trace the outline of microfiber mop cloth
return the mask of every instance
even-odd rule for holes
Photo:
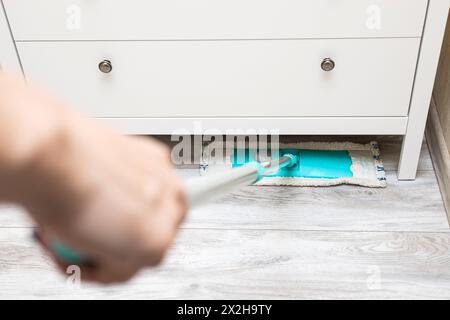
[[[368,144],[360,144],[348,142],[302,142],[298,143],[279,144],[279,157],[286,153],[298,155],[300,164],[294,168],[287,168],[266,176],[254,185],[261,186],[302,186],[306,187],[333,186],[344,184],[383,188],[387,185],[384,167],[380,155],[379,147],[377,142],[372,142]],[[253,161],[254,154],[257,153],[257,146],[250,143],[245,150],[241,149],[225,148],[224,160],[212,162],[210,146],[205,146],[199,172],[204,175],[209,173],[226,170]]]

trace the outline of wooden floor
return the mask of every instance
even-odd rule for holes
[[[450,299],[450,229],[428,151],[424,143],[418,177],[415,182],[397,182],[396,170],[400,149],[399,138],[386,138],[381,141],[382,154],[387,171],[388,189],[372,189],[349,186],[326,188],[266,187],[249,187],[203,208],[191,212],[164,264],[156,269],[146,271],[125,285],[109,287],[83,285],[79,288],[68,285],[65,278],[55,273],[52,265],[30,238],[31,226],[24,214],[13,208],[3,207],[0,212],[0,298],[176,298],[216,298],[233,299],[286,298],[290,299],[309,298],[315,299],[338,298],[427,298]],[[198,174],[196,169],[181,169],[180,174],[187,177]]]

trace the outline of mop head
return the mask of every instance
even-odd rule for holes
[[[293,167],[284,168],[261,179],[254,185],[261,186],[301,186],[308,187],[331,186],[346,184],[377,188],[383,188],[387,186],[385,172],[380,155],[378,143],[360,144],[348,142],[303,142],[299,143],[280,144],[276,157],[280,157],[287,153],[299,157],[299,164]],[[260,151],[257,146],[251,144],[245,149],[233,149],[225,152],[224,159],[220,161],[216,159],[212,162],[210,146],[205,147],[200,167],[200,174],[204,175],[230,169],[254,161]]]

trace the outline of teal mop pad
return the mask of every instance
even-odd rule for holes
[[[301,161],[296,166],[283,168],[272,174],[267,175],[266,177],[294,177],[305,178],[328,179],[334,179],[342,177],[354,177],[351,170],[352,160],[349,152],[344,150],[317,150],[295,149],[282,149],[277,153],[277,157],[281,157],[287,154],[296,156]],[[231,164],[233,168],[241,166],[253,161],[258,157],[258,149],[234,149],[231,159]]]
[[[269,157],[275,159],[286,154],[291,154],[298,157],[299,163],[293,167],[284,168],[268,175],[254,185],[267,186],[331,186],[343,184],[350,184],[371,187],[386,187],[386,180],[384,168],[380,157],[378,144],[374,142],[367,144],[359,144],[347,142],[336,142],[332,143],[318,142],[306,142],[291,144],[280,144],[280,148]],[[260,152],[256,146],[249,145],[246,149],[227,148],[224,161],[212,163],[208,147],[205,148],[203,160],[200,168],[202,174],[219,171],[241,166],[258,159]]]

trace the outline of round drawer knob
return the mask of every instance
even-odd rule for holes
[[[322,61],[321,66],[322,70],[326,71],[327,72],[332,71],[335,67],[335,62],[330,58],[326,58]]]
[[[112,70],[112,66],[111,61],[107,60],[103,60],[103,61],[99,63],[98,67],[101,72],[104,73],[110,73]]]

